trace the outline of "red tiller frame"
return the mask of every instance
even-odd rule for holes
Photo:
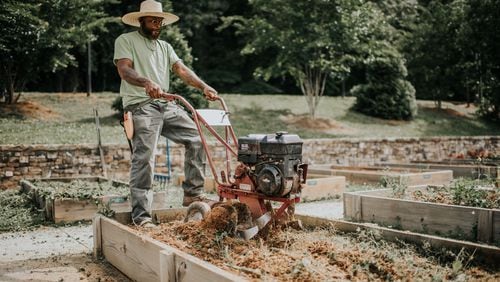
[[[232,126],[224,126],[225,136],[223,139],[215,130],[196,110],[186,99],[179,95],[167,93],[164,93],[160,96],[167,101],[176,100],[180,101],[192,114],[193,119],[199,133],[206,155],[210,168],[215,180],[218,185],[230,186],[228,179],[223,179],[220,182],[210,153],[206,139],[204,135],[200,124],[203,124],[214,137],[225,146],[226,152],[226,172],[224,173],[228,178],[231,174],[230,159],[230,154],[237,158],[238,143]],[[229,114],[227,107],[224,101],[221,97],[217,97],[217,99],[220,103],[223,110],[228,114]],[[232,139],[233,145],[230,144]]]
[[[187,100],[180,95],[167,93],[163,93],[160,97],[168,101],[177,100],[187,108],[192,114],[193,119],[199,133],[202,144],[212,173],[217,184],[217,191],[221,201],[225,198],[228,199],[238,199],[239,201],[248,205],[254,218],[258,218],[268,212],[267,208],[265,204],[265,200],[281,202],[282,204],[275,213],[273,217],[278,218],[282,215],[287,208],[300,201],[300,197],[270,197],[256,192],[239,189],[231,180],[231,155],[237,159],[238,142],[231,124],[224,126],[224,139],[219,134]],[[200,124],[203,124],[208,131],[220,142],[223,144],[226,150],[226,171],[221,171],[221,180],[219,180],[207,143]],[[223,111],[227,114],[230,114],[224,101],[220,96],[215,99],[220,102]],[[250,178],[248,181],[252,181]]]

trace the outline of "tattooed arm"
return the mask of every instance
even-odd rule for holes
[[[212,101],[218,98],[217,91],[211,87],[202,80],[190,69],[184,65],[182,61],[179,61],[174,64],[172,68],[175,73],[187,84],[201,90],[207,99]]]
[[[134,70],[133,66],[133,62],[129,59],[119,59],[116,63],[119,75],[124,80],[133,85],[137,86],[144,87],[147,94],[152,98],[160,98],[160,94],[163,92],[160,86],[152,81],[146,78],[142,77]]]

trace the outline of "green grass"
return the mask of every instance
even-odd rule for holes
[[[462,112],[466,109],[458,105],[444,102],[443,106],[447,111],[438,111],[431,108],[433,102],[419,101],[419,114],[413,121],[393,121],[374,118],[349,110],[355,101],[354,97],[323,97],[317,109],[317,118],[333,121],[336,126],[320,129],[313,128],[319,121],[311,123],[304,127],[296,123],[285,122],[282,117],[307,117],[308,109],[304,96],[280,95],[249,95],[227,94],[222,96],[226,102],[231,113],[231,121],[238,137],[252,133],[272,133],[278,131],[286,131],[297,134],[304,138],[336,138],[340,137],[363,138],[455,136],[500,135],[500,125],[486,122],[477,118],[468,112],[462,115],[450,114],[449,111]],[[20,102],[30,101],[53,111],[47,114],[42,110],[34,117],[27,117],[18,113],[9,113],[0,107],[0,144],[51,144],[98,143],[93,109],[97,108],[100,118],[102,142],[106,144],[126,143],[123,131],[118,122],[118,118],[111,108],[111,103],[119,95],[115,93],[96,93],[87,98],[84,94],[26,93],[21,96]],[[211,107],[216,107],[217,103],[212,103]]]

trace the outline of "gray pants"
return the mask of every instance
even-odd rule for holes
[[[203,191],[204,178],[203,169],[203,164],[205,156],[200,137],[195,124],[186,111],[176,104],[172,102],[166,103],[157,101],[153,101],[133,111],[134,135],[132,141],[133,153],[131,159],[130,184],[132,207],[132,219],[135,224],[141,224],[146,220],[151,222],[152,188],[155,158],[154,154],[158,139],[160,135],[185,146],[185,160],[184,164],[185,180],[182,185],[185,195],[190,196],[195,196],[200,195]]]

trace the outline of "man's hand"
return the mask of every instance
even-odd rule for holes
[[[207,85],[203,89],[203,93],[207,100],[212,101],[214,101],[218,99],[218,94],[216,90],[211,87]]]
[[[134,69],[132,60],[125,58],[124,59],[120,59],[116,62],[119,74],[122,79],[133,85],[138,86],[144,87],[146,94],[152,98],[160,98],[162,91],[161,87],[157,84],[146,78],[139,76],[137,72]]]
[[[163,91],[159,85],[153,82],[148,80],[145,84],[144,86],[146,94],[150,96],[152,98],[160,98]]]

